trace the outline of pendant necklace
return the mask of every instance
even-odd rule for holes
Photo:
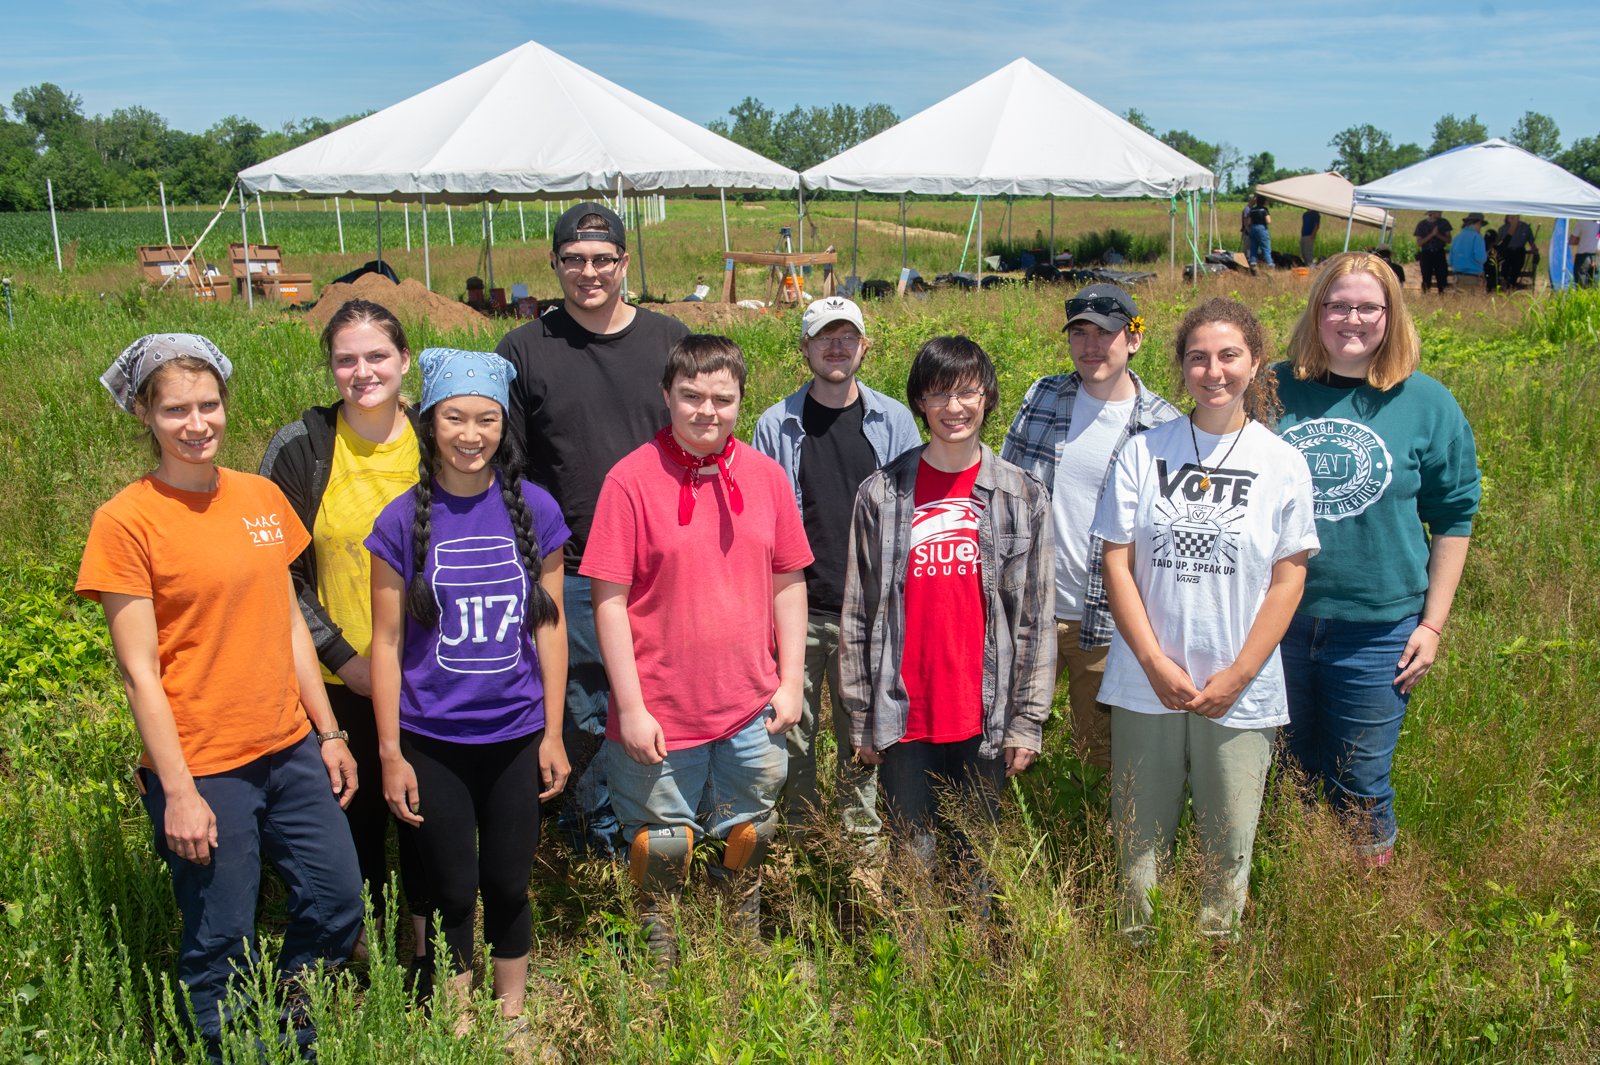
[[[1203,492],[1211,487],[1211,473],[1221,470],[1225,466],[1227,461],[1242,435],[1250,420],[1247,415],[1245,423],[1236,434],[1234,441],[1230,444],[1221,461],[1214,466],[1211,470],[1207,470],[1201,459],[1193,419],[1192,411],[1189,417],[1191,440],[1195,450],[1196,458],[1196,463],[1202,474],[1199,487]]]

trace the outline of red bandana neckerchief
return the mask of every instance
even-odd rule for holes
[[[742,494],[731,476],[731,461],[735,446],[735,437],[730,433],[722,450],[717,454],[705,456],[692,454],[681,446],[672,434],[670,427],[663,427],[655,436],[655,440],[669,459],[683,470],[679,497],[678,520],[680,526],[690,524],[696,497],[695,484],[700,470],[715,464],[725,486],[731,510],[735,515],[743,513]]]

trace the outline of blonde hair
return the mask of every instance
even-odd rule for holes
[[[1337,254],[1324,262],[1313,280],[1306,308],[1294,327],[1287,348],[1287,354],[1295,377],[1302,380],[1315,378],[1329,371],[1329,360],[1320,338],[1319,323],[1328,291],[1338,279],[1364,272],[1377,280],[1385,295],[1387,320],[1385,334],[1367,370],[1366,383],[1382,392],[1397,386],[1418,369],[1420,362],[1420,340],[1394,271],[1385,261],[1372,253],[1355,251]]]

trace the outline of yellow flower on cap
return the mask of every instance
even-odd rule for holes
[[[1142,315],[1137,315],[1130,320],[1126,328],[1130,335],[1139,335],[1143,333],[1146,327],[1146,323]]]

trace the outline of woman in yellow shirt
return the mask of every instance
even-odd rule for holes
[[[294,561],[292,571],[299,607],[315,644],[329,701],[359,766],[376,773],[379,763],[370,684],[370,556],[363,543],[384,506],[417,482],[419,453],[413,414],[402,400],[401,387],[412,360],[404,328],[392,312],[373,301],[358,299],[345,303],[328,322],[320,342],[341,399],[330,406],[314,406],[275,435],[262,462],[261,473],[277,483],[312,536],[312,546]],[[359,793],[345,812],[375,913],[383,913],[389,815],[379,788]],[[415,924],[417,958],[412,973],[425,972],[427,900],[407,833],[400,833],[400,873]]]

